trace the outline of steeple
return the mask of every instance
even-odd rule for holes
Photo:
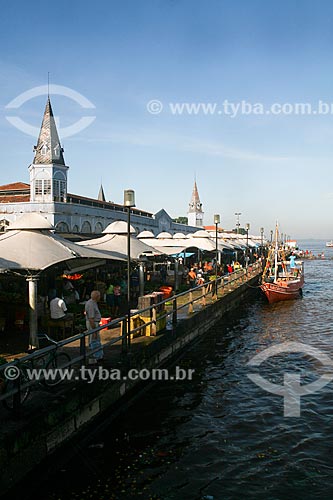
[[[30,201],[39,203],[66,202],[67,196],[67,172],[68,168],[65,164],[63,153],[59,138],[53,113],[49,96],[48,96],[37,144],[34,148],[35,154],[33,162],[29,167],[30,177]]]
[[[63,149],[61,146],[53,113],[50,98],[48,97],[45,109],[41,127],[37,143],[37,146],[34,147],[35,155],[33,163],[36,165],[41,164],[45,165],[50,164],[65,165],[63,154]]]
[[[102,184],[101,183],[100,189],[98,195],[98,200],[103,202],[107,201],[106,200]]]
[[[191,200],[189,204],[188,217],[188,224],[194,226],[202,227],[203,223],[203,217],[202,204],[200,201],[197,185],[196,180],[194,183]]]
[[[198,209],[201,210],[202,206],[202,204],[201,204],[198,191],[196,181],[194,183],[191,200],[189,204],[189,212],[194,212],[198,210]]]

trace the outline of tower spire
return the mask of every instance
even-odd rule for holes
[[[202,203],[201,203],[198,191],[196,180],[195,179],[191,199],[189,204],[188,217],[188,224],[193,226],[197,226],[201,227],[203,224],[203,216]]]
[[[193,211],[193,212],[197,211],[198,207],[201,211],[202,206],[199,195],[196,181],[195,179],[190,203],[189,204],[189,212]]]
[[[41,127],[37,143],[38,144],[34,147],[35,155],[33,163],[36,165],[41,164],[50,164],[65,165],[63,154],[63,149],[61,146],[53,113],[49,94],[48,97],[44,113]]]
[[[98,195],[98,200],[103,202],[107,201],[106,200],[103,187],[101,182],[101,184]]]

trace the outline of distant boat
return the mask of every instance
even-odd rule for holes
[[[326,242],[326,247],[333,247],[333,240],[329,241],[331,242]]]
[[[262,282],[260,287],[268,299],[269,303],[288,300],[295,299],[301,296],[302,290],[304,283],[304,269],[302,261],[296,261],[296,257],[293,255],[290,261],[286,261],[283,249],[278,247],[278,229],[276,225],[275,239],[274,246],[269,251],[262,277]]]

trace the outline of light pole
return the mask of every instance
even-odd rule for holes
[[[124,206],[127,207],[127,310],[128,308],[127,315],[127,346],[129,350],[131,341],[130,338],[130,310],[131,312],[130,305],[131,296],[130,283],[130,277],[131,255],[130,253],[131,249],[131,239],[130,212],[132,207],[135,207],[135,194],[134,190],[128,189],[124,191]]]
[[[248,267],[249,257],[248,252],[249,254],[248,249],[248,238],[250,226],[249,222],[248,224],[247,222],[245,226],[247,238],[246,241],[246,268]]]
[[[271,230],[270,233],[270,243],[272,243],[273,235],[273,230]]]
[[[236,233],[239,234],[240,221],[239,218],[242,213],[238,212],[235,213],[236,219]]]
[[[218,261],[218,225],[220,222],[220,216],[219,214],[215,214],[214,216],[215,232],[215,249],[216,253],[215,258],[215,293],[217,297],[217,281]]]
[[[261,240],[261,255],[263,255],[263,244],[264,228],[262,227],[260,228]]]

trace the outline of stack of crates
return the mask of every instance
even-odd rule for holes
[[[139,297],[138,302],[138,310],[144,309],[158,303],[163,300],[163,292],[154,292],[154,293]],[[166,322],[165,311],[165,304],[162,304],[156,307],[156,333],[166,328]],[[149,323],[152,319],[152,309],[151,309],[140,314],[140,319],[145,323]],[[149,336],[153,335],[152,330],[152,325],[148,325],[145,329],[145,335]]]

